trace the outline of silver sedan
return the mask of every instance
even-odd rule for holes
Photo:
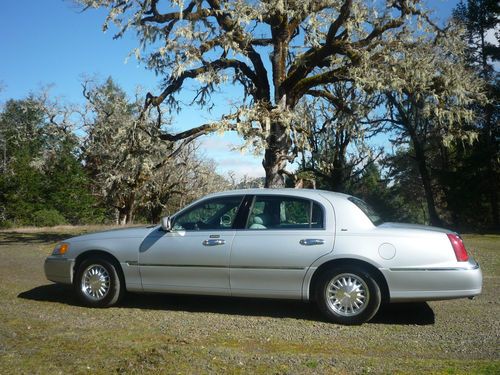
[[[164,217],[160,226],[120,229],[75,237],[58,244],[45,263],[45,275],[51,281],[73,285],[76,294],[85,305],[93,307],[107,307],[117,303],[126,291],[195,294],[309,300],[314,300],[327,318],[336,323],[359,324],[373,318],[382,303],[450,299],[476,296],[481,293],[482,275],[480,267],[467,253],[461,238],[451,230],[410,224],[383,223],[378,215],[362,200],[348,195],[318,190],[286,189],[250,189],[213,194],[196,201],[171,217]]]

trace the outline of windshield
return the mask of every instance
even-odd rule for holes
[[[379,214],[370,206],[367,203],[360,199],[355,197],[349,197],[348,200],[349,200],[353,203],[365,213],[365,214],[372,222],[375,226],[377,226],[383,223],[383,221]]]

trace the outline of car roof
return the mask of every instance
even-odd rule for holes
[[[325,197],[330,200],[335,199],[346,199],[352,196],[346,194],[324,190],[310,189],[284,188],[252,188],[250,189],[246,189],[230,190],[222,192],[214,193],[208,195],[205,197],[214,197],[232,195],[285,195],[301,197],[313,199],[316,197],[321,196]]]

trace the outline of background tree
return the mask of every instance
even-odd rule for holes
[[[464,166],[465,170],[457,170],[457,174],[473,172],[474,180],[482,186],[479,190],[476,185],[470,184],[470,190],[475,192],[475,197],[484,203],[483,196],[487,194],[490,222],[496,229],[500,228],[500,211],[498,199],[498,192],[500,188],[500,151],[499,147],[500,131],[498,124],[500,120],[500,83],[498,71],[498,63],[500,59],[500,32],[499,28],[500,16],[500,6],[497,0],[468,0],[460,2],[453,12],[454,18],[462,24],[466,30],[465,37],[468,45],[467,54],[467,61],[487,83],[487,96],[491,100],[476,104],[475,110],[478,114],[478,121],[476,121],[476,129],[479,135],[478,141],[472,150],[462,150],[458,149],[457,164]]]
[[[393,56],[383,68],[393,74],[377,74],[384,79],[388,77],[392,82],[393,90],[385,91],[387,115],[385,120],[390,127],[390,131],[396,146],[406,145],[411,150],[418,169],[425,196],[430,224],[443,225],[436,208],[436,189],[429,167],[429,150],[435,145],[442,144],[448,146],[455,142],[463,142],[471,144],[478,134],[466,126],[474,121],[475,113],[470,107],[478,101],[486,100],[483,81],[465,65],[465,47],[459,30],[450,25],[445,33],[438,34],[434,40],[425,39],[406,44],[403,49],[394,51]],[[368,80],[377,78],[367,76]]]
[[[71,110],[48,100],[47,92],[36,95],[31,95],[25,99],[8,101],[0,114],[0,142],[1,152],[0,197],[1,225],[38,225],[70,223],[75,224],[99,220],[99,211],[94,206],[95,202],[89,190],[89,182],[78,159],[78,143],[69,120]]]
[[[44,182],[43,175],[31,164],[34,155],[38,155],[42,150],[42,137],[43,111],[39,102],[32,97],[19,101],[10,100],[6,103],[1,115],[0,123],[3,153],[2,164],[2,175],[0,192],[3,206],[5,220],[15,219],[22,223],[28,222],[32,214],[36,211],[43,208],[43,196]]]
[[[411,148],[401,147],[396,149],[393,153],[386,155],[380,163],[385,172],[384,176],[387,186],[389,194],[389,198],[385,207],[379,205],[379,209],[387,211],[387,207],[390,207],[389,212],[392,221],[396,221],[425,224],[429,222],[427,204],[418,166],[414,158],[414,152]]]
[[[140,105],[138,100],[130,102],[125,93],[109,78],[101,85],[86,81],[83,86],[83,91],[87,101],[87,117],[85,121],[86,137],[83,144],[83,156],[86,168],[94,182],[95,193],[103,202],[105,206],[116,209],[117,213],[116,220],[120,225],[133,222],[138,193],[151,177],[151,170],[168,154],[168,144],[154,137],[150,137],[141,130],[135,120],[140,110]]]
[[[266,187],[283,186],[287,163],[294,160],[303,143],[294,126],[294,109],[300,99],[315,89],[332,82],[353,81],[378,64],[385,64],[384,59],[407,31],[404,27],[413,16],[425,16],[418,0],[365,1],[357,0],[313,0],[243,1],[203,0],[182,1],[78,0],[87,8],[108,8],[108,15],[104,27],[114,24],[118,29],[117,37],[121,37],[127,29],[136,29],[140,45],[135,54],[164,79],[163,91],[157,96],[148,93],[145,108],[158,106],[165,101],[172,107],[178,106],[175,95],[192,79],[198,80],[199,85],[193,101],[205,106],[210,103],[210,94],[218,87],[228,82],[238,84],[243,90],[242,101],[232,114],[227,114],[220,122],[206,124],[175,134],[164,131],[160,138],[170,141],[176,141],[218,129],[235,129],[253,146],[264,149],[263,167],[266,173]],[[352,67],[358,68],[353,75]]]
[[[315,100],[306,104],[303,111],[309,118],[303,122],[309,124],[308,135],[308,152],[303,153],[302,165],[299,170],[303,172],[311,172],[315,179],[317,186],[324,189],[342,192],[348,192],[351,184],[363,173],[364,169],[373,163],[381,153],[368,146],[367,140],[378,133],[379,126],[372,126],[372,122],[378,125],[378,122],[370,119],[370,114],[375,112],[380,103],[380,94],[368,94],[356,88],[352,83],[341,82],[336,84],[326,85],[320,90],[311,91],[311,95],[316,95]]]
[[[207,194],[230,189],[231,186],[227,179],[215,172],[216,166],[212,160],[207,159],[199,154],[199,145],[195,143],[190,143],[184,147],[177,155],[166,162],[159,168],[156,169],[152,177],[144,186],[140,193],[139,209],[145,214],[143,214],[151,223],[158,223],[163,214],[172,214],[183,207],[190,202],[202,197]]]
[[[133,223],[136,213],[140,215],[139,219],[157,223],[164,212],[172,213],[191,201],[213,191],[222,190],[228,187],[226,180],[216,173],[214,163],[199,157],[196,144],[185,144],[177,145],[172,142],[162,141],[159,137],[143,131],[151,120],[147,117],[142,117],[142,123],[136,122],[143,103],[139,96],[132,101],[127,98],[125,92],[116,85],[110,77],[102,85],[87,80],[84,84],[84,94],[87,100],[87,109],[85,122],[86,136],[83,142],[83,155],[86,170],[92,178],[94,193],[101,199],[103,206],[116,211],[116,223],[121,224]]]

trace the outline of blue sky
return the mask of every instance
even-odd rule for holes
[[[51,93],[73,103],[82,103],[81,85],[82,75],[96,75],[103,79],[110,76],[132,97],[138,84],[148,91],[157,92],[160,79],[141,65],[132,57],[125,63],[128,54],[136,45],[135,35],[131,33],[126,34],[123,39],[113,40],[113,30],[103,33],[101,27],[107,12],[100,10],[91,10],[81,13],[78,7],[70,0],[17,0],[3,2],[0,17],[0,44],[2,48],[2,55],[0,59],[0,82],[3,87],[0,93],[0,103],[10,98],[21,98],[45,85],[53,85]],[[200,149],[206,156],[215,160],[219,166],[219,172],[235,171],[237,175],[263,176],[264,172],[261,166],[261,158],[235,151],[227,151],[230,147],[241,143],[235,134],[204,136]],[[212,113],[197,107],[188,108],[177,115],[173,126],[178,131],[217,118],[227,107],[234,95],[238,95],[239,90],[233,89],[222,93],[216,96],[216,106]],[[457,4],[458,0],[428,0],[429,8],[434,9],[436,18],[445,19],[449,17],[452,9]]]

